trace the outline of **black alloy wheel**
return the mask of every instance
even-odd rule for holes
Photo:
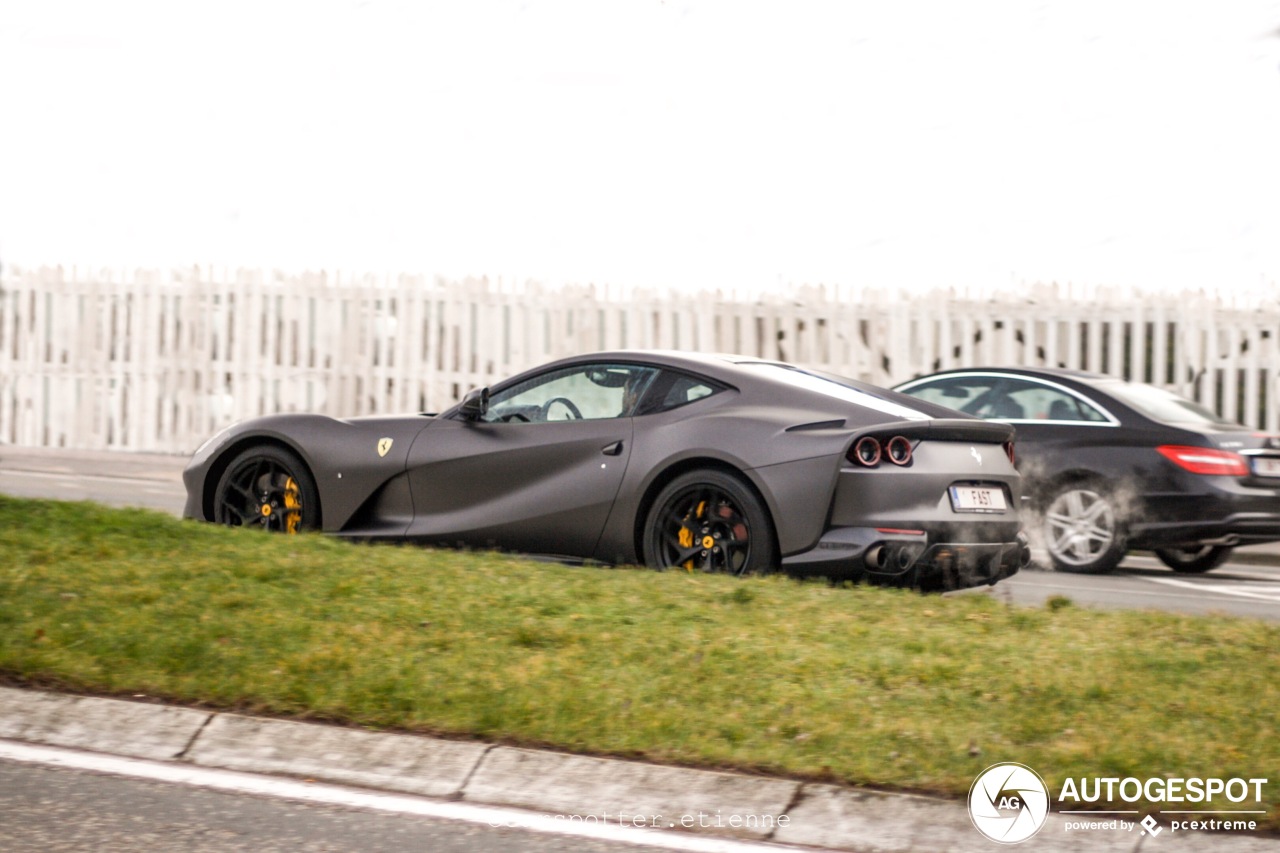
[[[224,471],[216,487],[214,503],[214,522],[232,526],[255,527],[264,530],[291,534],[320,525],[320,508],[317,488],[313,477],[295,453],[273,445],[264,445],[247,449],[236,456]]]
[[[659,493],[648,515],[644,529],[643,556],[646,564],[657,569],[680,567],[686,570],[744,575],[762,574],[776,570],[778,561],[776,539],[767,511],[752,489],[735,476],[716,470],[697,470],[678,476]]]

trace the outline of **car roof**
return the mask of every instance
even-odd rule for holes
[[[593,362],[613,362],[641,364],[682,371],[717,381],[740,390],[770,387],[803,396],[815,393],[784,381],[776,374],[752,370],[756,365],[773,365],[827,378],[867,398],[856,402],[860,407],[885,411],[884,405],[910,410],[913,418],[953,417],[955,413],[939,405],[906,396],[882,386],[779,360],[732,354],[690,352],[671,350],[626,349],[586,353],[565,358],[538,367],[512,378],[512,382],[529,373]]]
[[[1096,385],[1111,382],[1124,382],[1121,378],[1089,371],[1069,368],[1009,366],[975,366],[944,370],[921,375],[897,384],[903,385],[921,380],[952,375],[995,373],[1056,380],[1069,380],[1088,385]]]
[[[742,369],[745,365],[762,364],[774,364],[789,367],[799,367],[782,361],[727,353],[709,353],[656,349],[624,349],[586,353],[566,358],[541,366],[537,369],[563,364],[567,365],[587,362],[608,361],[634,362],[664,366],[704,374],[712,378],[732,382],[732,377],[746,375]]]

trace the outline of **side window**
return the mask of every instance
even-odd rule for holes
[[[723,390],[723,386],[701,378],[672,371],[663,371],[653,382],[649,392],[644,396],[635,414],[639,416],[667,411],[710,396]]]
[[[973,414],[977,414],[987,400],[992,396],[993,384],[998,381],[996,377],[978,377],[965,376],[944,378],[925,384],[912,387],[905,392],[911,396],[933,403]]]
[[[1106,419],[1100,412],[1079,398],[1060,389],[1029,381],[1011,380],[1006,387],[1008,395],[1023,410],[1022,419],[1035,420],[1086,422],[1105,421]]]
[[[1011,377],[981,376],[957,376],[940,378],[908,389],[905,393],[917,398],[952,408],[971,415],[991,420],[1106,422],[1108,418],[1088,402],[1061,389],[1033,381]]]
[[[496,393],[491,397],[488,411],[483,420],[487,422],[530,423],[577,420],[606,419],[631,416],[639,398],[657,373],[657,369],[631,365],[591,364],[561,369],[542,374]]]

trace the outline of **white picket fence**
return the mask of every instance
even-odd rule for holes
[[[1182,392],[1232,419],[1271,431],[1280,430],[1280,307],[1274,287],[1235,303],[1200,293],[1154,294],[1037,284],[993,296],[942,290],[919,295],[852,288],[799,287],[787,293],[752,297],[715,292],[681,293],[474,279],[451,281],[421,275],[371,276],[211,270],[113,272],[6,268],[0,278],[0,442],[37,446],[187,453],[222,426],[247,417],[276,412],[315,411],[340,416],[441,410],[472,388],[557,357],[602,349],[629,348],[732,352],[775,358],[887,385],[940,368],[1004,364],[1078,367],[1157,384]]]

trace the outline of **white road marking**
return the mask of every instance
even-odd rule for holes
[[[187,764],[159,762],[23,743],[0,738],[0,759],[103,773],[160,782],[329,805],[374,810],[537,832],[697,853],[778,853],[782,851],[810,851],[814,849],[767,842],[753,842],[585,821],[509,808],[440,801],[407,795],[391,794],[330,784],[199,767]]]
[[[180,481],[161,480],[153,477],[137,477],[46,471],[37,471],[21,469],[6,469],[0,468],[0,476],[11,476],[53,480],[63,485],[74,485],[75,481],[83,480],[110,483],[115,482],[147,485],[155,487],[174,486],[181,486]]]
[[[1280,581],[1280,574],[1277,570],[1278,567],[1255,565],[1228,561],[1218,570],[1213,572],[1212,577],[1217,578],[1228,575],[1235,579],[1243,578],[1264,581]],[[1129,556],[1125,562],[1126,567],[1135,562],[1140,567],[1145,568],[1150,567],[1168,571],[1164,564],[1155,557]]]
[[[1114,594],[1121,591],[1125,596],[1143,596],[1157,598],[1178,598],[1199,599],[1204,596],[1177,592],[1130,589],[1118,590],[1114,587],[1100,586],[1083,586],[1078,583],[1041,583],[1029,582],[1020,579],[1016,582],[1022,587],[1062,591],[1068,593],[1091,592],[1107,594]]]
[[[1155,583],[1194,590],[1199,594],[1212,593],[1269,601],[1280,602],[1280,589],[1264,593],[1251,591],[1239,586],[1234,586],[1219,582],[1194,582],[1172,578],[1154,577],[1144,578]]]

